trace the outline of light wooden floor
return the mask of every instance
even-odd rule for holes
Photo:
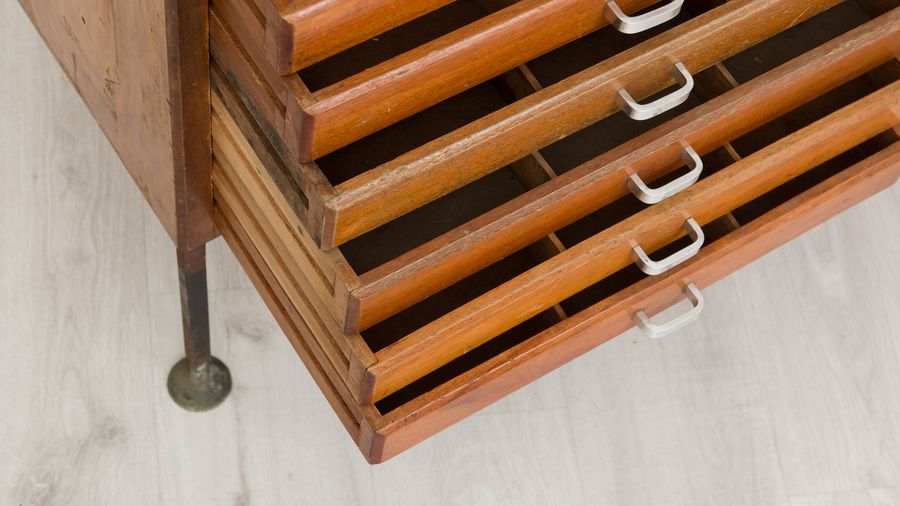
[[[384,465],[373,468],[364,463],[221,240],[212,243],[210,273],[214,350],[231,366],[236,382],[234,395],[214,413],[199,415],[182,412],[168,400],[163,384],[168,368],[182,355],[173,250],[124,169],[14,0],[0,0],[0,355],[0,505],[383,505],[604,505],[627,506],[701,505],[900,506],[900,189],[899,185],[706,291],[709,307],[701,322],[679,336],[653,342],[632,331]]]

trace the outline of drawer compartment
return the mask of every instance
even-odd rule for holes
[[[283,96],[286,118],[282,121],[294,128],[285,132],[287,144],[294,149],[300,161],[311,161],[480,83],[608,24],[604,3],[588,0],[523,0],[518,2],[489,0],[428,1],[424,2],[378,0],[364,3],[348,15],[349,2],[310,2],[284,17],[291,20],[290,38],[338,39],[341,47],[351,40],[360,42],[378,34],[380,29],[425,13],[443,4],[449,4],[431,14],[335,56],[330,45],[312,46],[319,56],[302,57],[306,45],[286,49],[310,62],[329,54],[330,60],[285,77],[284,81],[292,96]],[[272,67],[267,57],[271,52],[260,42],[268,37],[268,22],[248,13],[248,0],[214,0],[212,6],[216,17],[233,32],[253,63],[260,67]],[[658,3],[653,0],[624,0],[616,4],[624,14]],[[284,40],[274,44],[279,48],[275,53],[286,53]],[[284,71],[284,57],[276,64]],[[389,9],[392,15],[375,16]],[[220,27],[213,35],[214,41],[221,32]]]

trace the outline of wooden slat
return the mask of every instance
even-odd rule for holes
[[[314,343],[312,332],[293,307],[266,264],[261,258],[226,202],[217,199],[215,218],[216,224],[232,251],[302,361],[343,425],[354,440],[358,440],[360,435],[360,420],[363,416],[336,372],[329,364],[321,349]]]
[[[674,59],[683,62],[691,72],[696,73],[717,62],[837,4],[839,0],[734,0],[719,8],[686,22],[648,41],[483,118],[337,186],[338,195],[325,204],[321,237],[323,248],[341,244],[414,209],[617,111],[614,98],[618,88],[624,86],[639,100],[674,84],[668,72]]]
[[[246,112],[227,107],[221,97],[215,95],[212,99],[213,111],[213,136],[221,194],[232,196],[233,212],[240,216],[244,225],[257,241],[257,247],[265,259],[272,264],[271,268],[293,303],[318,338],[322,340],[321,347],[326,350],[347,384],[358,385],[367,366],[374,362],[374,355],[358,333],[344,333],[335,315],[344,315],[346,311],[347,291],[358,284],[358,279],[339,250],[320,251],[279,188],[272,176],[273,168],[264,166],[259,153],[244,135],[258,135],[238,128],[238,122],[248,127],[252,120],[242,117]],[[227,97],[231,94],[227,83],[217,82],[215,89]],[[346,360],[337,359],[333,350],[339,348]]]
[[[347,263],[338,250],[322,252],[316,248],[310,236],[306,233],[301,220],[295,214],[294,207],[289,204],[258,157],[257,152],[252,149],[219,98],[213,96],[213,138],[217,145],[216,158],[233,167],[252,192],[245,197],[253,199],[258,205],[265,206],[273,223],[285,222],[287,232],[285,236],[289,241],[298,245],[295,255],[307,261],[309,266],[303,275],[315,286],[315,293],[327,302],[334,298],[334,288],[337,266]]]
[[[285,162],[277,146],[268,137],[241,98],[236,92],[217,61],[213,61],[211,66],[212,106],[213,110],[218,110],[226,125],[232,125],[240,135],[234,135],[240,144],[249,148],[254,155],[246,158],[259,163],[275,184],[287,206],[300,222],[305,222],[308,212],[308,197],[302,189],[304,178],[299,175],[300,171],[297,166]]]
[[[682,236],[681,226],[689,215],[704,225],[889,128],[900,122],[900,81],[884,88],[720,171],[670,199],[625,220],[447,314],[375,354],[379,361],[369,368],[362,399],[379,400],[544,310],[630,264],[631,244],[640,244],[648,251],[655,251]]]
[[[213,132],[217,158],[214,178],[219,194],[231,202],[232,212],[238,217],[276,277],[293,304],[301,313],[333,365],[347,384],[358,384],[361,374],[351,375],[349,371],[351,362],[358,369],[374,362],[374,356],[359,334],[345,334],[334,318],[335,309],[327,304],[335,299],[332,292],[337,274],[335,268],[344,261],[337,258],[332,266],[322,259],[317,263],[313,256],[336,257],[337,252],[324,253],[308,249],[310,239],[302,235],[302,227],[289,225],[290,219],[281,212],[273,196],[261,181],[264,177],[261,169],[254,170],[245,157],[253,154],[244,146],[239,146],[224,123],[228,117],[220,117],[221,111],[215,110]],[[220,108],[220,102],[214,102]]]
[[[856,0],[859,5],[872,17],[883,16],[898,8],[897,0]],[[875,82],[882,84],[900,79],[900,48],[895,52],[897,58],[877,70],[872,77]],[[896,126],[891,132],[886,132],[884,136],[888,141],[900,138],[900,126]]]
[[[313,307],[316,299],[309,288],[298,284],[292,279],[291,274],[297,266],[284,251],[285,245],[272,236],[273,232],[269,229],[269,224],[261,222],[257,217],[260,210],[251,208],[249,204],[239,196],[242,189],[235,188],[234,183],[227,174],[231,169],[226,168],[224,163],[217,160],[214,167],[213,181],[221,200],[229,204],[231,211],[242,225],[263,259],[273,272],[295,307],[301,305]],[[312,328],[313,334],[324,351],[330,363],[338,372],[344,383],[347,381],[349,365],[347,346],[342,347],[338,345],[343,337],[336,325],[328,320],[326,312],[317,312],[314,318],[307,318],[306,322]]]
[[[314,93],[314,103],[304,109],[298,152],[299,160],[310,162],[502,73],[602,27],[608,24],[603,12],[606,2],[594,0],[523,0],[459,29]],[[628,0],[619,2],[624,9],[631,12],[652,4],[658,0]]]
[[[534,380],[611,339],[633,326],[634,310],[643,308],[652,314],[683,299],[684,284],[693,283],[702,289],[768,253],[785,243],[893,184],[900,175],[900,144],[896,144],[829,179],[742,227],[734,233],[704,249],[691,261],[660,277],[647,278],[534,337],[475,367],[384,416],[372,434],[366,435],[371,429],[365,427],[362,438],[371,440],[370,461],[384,461],[411,447],[437,432],[472,414]]]
[[[366,328],[508,255],[626,195],[628,191],[625,185],[629,167],[647,181],[654,181],[680,166],[679,154],[683,143],[691,145],[701,154],[705,154],[891,59],[900,44],[900,11],[895,11],[884,17],[866,24],[746,84],[739,89],[699,106],[690,112],[574,169],[547,183],[361,276],[361,287],[352,293],[354,299],[349,305],[359,307],[360,328]]]

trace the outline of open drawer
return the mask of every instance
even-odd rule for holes
[[[310,205],[303,217],[316,242],[324,249],[339,245],[384,225],[626,107],[636,117],[647,117],[684,100],[697,73],[837,4],[840,0],[734,0],[696,16],[686,9],[677,18],[639,35],[624,34],[605,24],[604,1],[553,2],[526,0],[503,7],[503,2],[459,0],[384,35],[376,42],[357,47],[294,74],[273,77],[260,63],[252,42],[259,39],[246,24],[252,17],[240,13],[235,4],[251,0],[213,0],[211,17],[212,53],[221,66],[250,100],[268,135],[282,145],[286,158],[305,163],[293,172]],[[551,54],[561,63],[552,81],[511,104],[498,98],[486,80]],[[404,40],[462,25],[443,37],[419,44],[382,62],[392,47],[406,47]],[[578,46],[584,66],[566,65],[576,39],[589,32],[588,45]],[[657,107],[645,107],[637,102],[673,86],[675,90]],[[383,150],[369,150],[368,156],[352,156],[382,138]],[[651,5],[661,10],[673,2],[628,2],[635,7]],[[623,105],[620,91],[627,91],[630,103]],[[402,134],[414,126],[419,130],[413,137]],[[480,11],[486,16],[471,20]]]
[[[217,225],[352,437],[370,462],[382,462],[630,328],[638,311],[652,314],[681,300],[688,283],[700,290],[809,229],[894,183],[900,175],[900,146],[896,143],[855,165],[817,174],[818,178],[834,173],[805,191],[793,188],[759,201],[736,214],[745,222],[721,235],[687,263],[659,277],[636,279],[628,274],[616,276],[596,290],[602,294],[599,302],[532,336],[514,332],[493,346],[476,350],[458,362],[395,397],[373,405],[357,405],[308,322],[313,309],[294,305],[250,236],[259,230],[246,230],[231,207],[243,204],[229,202],[216,186]]]
[[[854,2],[847,2],[790,30],[758,48],[750,48],[732,58],[737,62],[754,60],[761,52],[778,53],[779,63],[799,54],[796,60],[751,83],[747,82],[763,72],[750,69],[739,77],[747,84],[741,91],[705,104],[701,102],[725,91],[736,81],[720,63],[697,75],[694,95],[687,103],[695,108],[667,128],[646,132],[660,122],[636,122],[618,113],[541,151],[534,152],[388,224],[328,252],[321,252],[307,221],[310,193],[300,182],[308,166],[291,164],[266,133],[264,125],[248,127],[259,133],[247,137],[268,160],[264,165],[276,184],[270,191],[286,202],[284,212],[301,238],[300,246],[322,274],[310,280],[342,332],[353,333],[369,329],[525,247],[544,259],[561,251],[561,244],[553,232],[627,195],[627,169],[652,182],[681,165],[682,141],[689,143],[698,154],[705,156],[738,136],[894,58],[900,37],[900,13],[891,13],[871,22]],[[470,110],[501,102],[500,94],[511,96],[510,100],[535,94],[542,82],[552,81],[561,64],[578,65],[580,56],[590,62],[590,47],[574,46],[556,57],[549,55],[504,75],[493,91],[489,89],[464,96],[472,100],[463,104]],[[393,136],[347,148],[333,171],[367,157],[381,156]],[[454,122],[467,113],[458,107],[427,118],[431,123]],[[251,117],[254,101],[235,86],[231,106],[245,108]],[[394,133],[401,138],[413,138],[429,125],[414,122]],[[416,226],[428,221],[429,227]]]
[[[250,62],[266,74],[276,107],[282,108],[270,119],[283,130],[286,142],[300,161],[314,160],[549,51],[609,24],[611,18],[623,31],[643,31],[664,23],[677,15],[684,0],[621,0],[611,3],[592,0],[381,0],[313,0],[266,7],[266,0],[212,0],[214,41],[226,30],[232,31]],[[637,19],[627,15],[656,3],[661,4]],[[438,10],[387,33],[382,32],[442,6]],[[325,58],[321,65],[308,66]]]
[[[647,131],[617,115],[563,140],[452,194],[455,201],[431,215],[411,213],[401,228],[382,227],[337,249],[322,252],[293,209],[303,195],[283,191],[296,168],[283,158],[228,75],[215,68],[214,181],[218,225],[369,460],[382,461],[637,323],[659,333],[647,316],[699,289],[898,179],[898,148],[892,128],[897,122],[897,12],[854,29],[868,20],[855,2],[848,2],[783,34],[790,46],[777,38],[710,66],[710,72],[697,76],[693,109]],[[407,253],[441,245],[440,238],[454,238],[462,253],[479,244],[488,245],[461,260],[445,274],[457,280],[425,279],[441,286],[358,332],[345,333],[333,317],[338,301],[350,300],[335,279],[378,270],[381,259],[402,259]],[[640,230],[639,243],[657,259],[689,243],[677,233],[688,209],[696,218],[707,241],[690,260],[651,278],[629,263],[625,236]],[[627,191],[628,169],[656,185],[675,180],[686,138],[706,165],[700,182],[659,205],[648,207]],[[534,221],[496,222],[497,214],[561,189],[574,192],[589,187],[564,213],[544,204],[509,215]],[[516,94],[516,77],[541,76],[547,71],[542,61],[503,79],[509,93]],[[499,318],[478,301],[495,301],[515,292],[519,301]],[[463,333],[455,351],[434,347],[433,337],[472,328]],[[473,243],[466,238],[472,230],[491,231],[494,222],[510,236],[478,235]],[[599,237],[616,249],[615,255],[590,255]],[[398,256],[395,242],[405,237],[414,246]],[[805,29],[814,35],[805,48],[794,41]],[[431,219],[460,206],[467,212],[440,220]],[[535,236],[517,244],[513,238],[535,226]],[[543,173],[544,182],[527,191],[526,181]],[[499,326],[477,330],[482,321]],[[430,262],[414,262],[416,270]],[[528,293],[531,285],[545,288]]]

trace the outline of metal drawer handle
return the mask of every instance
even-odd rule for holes
[[[686,261],[696,255],[700,250],[705,240],[705,235],[702,229],[694,218],[688,218],[682,226],[693,242],[687,247],[663,260],[657,261],[651,260],[641,246],[633,242],[632,247],[632,258],[640,269],[645,273],[651,276],[659,275],[668,271]]]
[[[660,25],[674,18],[680,13],[684,0],[674,0],[659,8],[645,14],[637,16],[627,16],[613,0],[610,0],[606,3],[605,14],[611,25],[623,33],[630,34],[642,32]]]
[[[656,204],[679,193],[694,184],[699,178],[704,168],[702,160],[695,150],[690,146],[686,146],[681,154],[681,158],[690,171],[686,174],[658,189],[652,189],[647,186],[637,173],[632,173],[629,177],[626,183],[629,188],[636,198],[647,204]]]
[[[637,120],[645,120],[653,118],[682,104],[687,100],[694,86],[694,79],[683,63],[679,62],[668,70],[681,87],[668,95],[648,104],[640,104],[623,88],[618,91],[616,101],[620,108],[631,118]]]
[[[704,299],[699,289],[692,282],[686,286],[684,292],[685,296],[689,299],[693,306],[691,310],[684,314],[664,324],[658,324],[651,322],[643,310],[638,310],[635,315],[635,320],[639,328],[649,337],[655,339],[664,337],[678,331],[697,320],[701,315],[704,308]]]

